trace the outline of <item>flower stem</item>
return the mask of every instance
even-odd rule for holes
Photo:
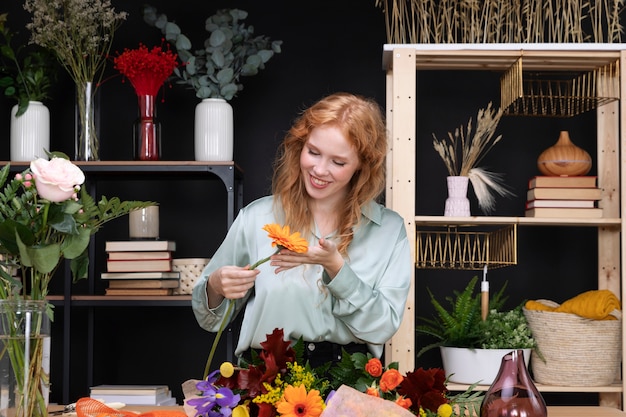
[[[229,319],[231,314],[234,307],[235,301],[234,299],[229,299],[229,304],[219,329],[213,342],[205,368],[203,376],[203,379],[206,379],[210,371],[211,364],[217,348],[219,341]],[[271,256],[276,254],[283,248],[279,245],[276,251],[271,255],[258,261],[249,267],[248,269],[251,270],[255,269],[262,264],[270,260]]]

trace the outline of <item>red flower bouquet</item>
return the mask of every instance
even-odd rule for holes
[[[178,65],[176,55],[169,50],[164,50],[160,47],[153,47],[150,51],[145,45],[141,45],[135,50],[126,49],[123,53],[114,58],[114,67],[131,82],[138,97],[140,116],[135,129],[134,152],[134,158],[140,160],[158,160],[160,156],[160,127],[155,118],[155,110],[154,99],[160,88]]]

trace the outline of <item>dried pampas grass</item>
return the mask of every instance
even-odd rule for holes
[[[487,171],[477,166],[489,150],[502,139],[502,135],[495,136],[495,131],[503,113],[502,109],[494,110],[491,101],[486,108],[478,111],[475,131],[472,135],[472,119],[470,118],[466,128],[462,127],[455,129],[454,133],[448,132],[447,138],[439,140],[433,133],[433,146],[444,162],[450,176],[465,176],[469,177],[479,202],[479,206],[484,213],[491,213],[495,207],[495,198],[493,193],[502,196],[511,196],[515,195],[502,183],[503,178],[502,174],[498,174]]]

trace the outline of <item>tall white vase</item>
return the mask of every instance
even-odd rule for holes
[[[194,142],[195,158],[198,161],[233,161],[233,144],[234,138],[233,129],[233,110],[231,105],[224,99],[208,98],[197,104],[195,111]]]
[[[50,116],[48,108],[40,102],[36,101],[30,101],[26,112],[20,116],[16,117],[18,106],[14,105],[11,111],[10,134],[10,155],[11,161],[31,161],[39,157],[46,157],[45,150],[49,151],[50,143]]]

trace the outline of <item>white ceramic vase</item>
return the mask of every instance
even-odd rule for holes
[[[445,202],[444,216],[459,217],[468,217],[471,215],[470,210],[470,203],[467,194],[469,179],[467,176],[447,176],[448,197]]]
[[[20,116],[16,117],[18,105],[14,105],[11,110],[10,133],[10,155],[11,161],[31,161],[39,157],[46,158],[45,151],[49,151],[50,143],[50,116],[48,108],[42,103],[38,101],[30,101],[26,112]]]
[[[475,349],[452,347],[440,347],[444,371],[450,382],[469,384],[479,383],[481,385],[490,385],[496,377],[500,368],[503,356],[517,349]],[[524,358],[527,368],[529,362],[532,350],[530,349],[523,349],[524,353]]]
[[[234,138],[233,129],[233,110],[231,105],[224,99],[208,98],[197,104],[195,111],[194,142],[195,159],[198,161],[233,161],[233,144]]]

